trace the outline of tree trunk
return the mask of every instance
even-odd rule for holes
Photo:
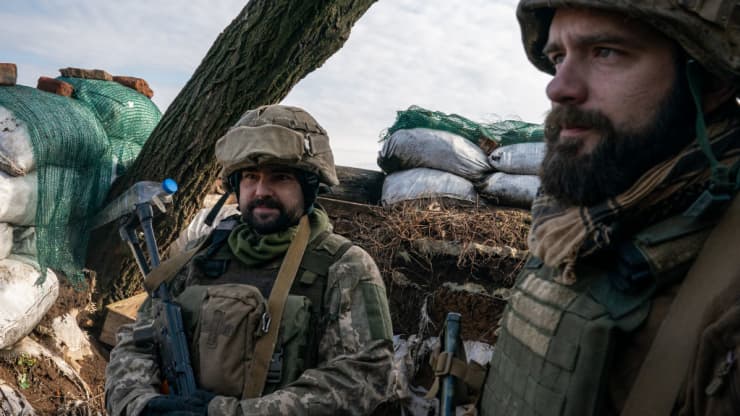
[[[251,0],[234,20],[219,36],[191,78],[167,110],[129,171],[115,183],[109,194],[108,201],[139,180],[161,180],[167,177],[175,178],[180,188],[167,215],[154,222],[160,248],[169,245],[198,209],[201,201],[218,175],[218,169],[214,157],[214,143],[248,110],[261,105],[280,102],[297,82],[326,61],[348,39],[351,27],[376,0]],[[113,223],[94,232],[89,245],[87,265],[97,276],[96,300],[99,306],[127,297],[141,289],[141,277],[129,251],[122,243]]]

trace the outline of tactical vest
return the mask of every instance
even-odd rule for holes
[[[708,236],[711,224],[678,226],[682,220],[673,218],[641,231],[629,242],[613,250],[582,261],[576,266],[577,283],[570,285],[559,284],[561,271],[545,266],[538,258],[529,258],[518,278],[501,321],[501,330],[483,391],[480,407],[481,415],[602,415],[617,340],[636,330],[646,319],[650,311],[651,299],[657,291],[682,279]]]
[[[268,394],[297,379],[304,370],[317,366],[320,337],[326,325],[338,311],[327,311],[324,307],[324,295],[327,288],[327,276],[329,267],[338,261],[352,245],[350,240],[326,230],[308,244],[300,266],[287,300],[276,346],[268,373],[264,394]],[[218,285],[247,285],[257,287],[265,300],[269,297],[272,286],[276,278],[282,258],[264,267],[250,268],[233,256],[227,242],[228,236],[237,223],[236,219],[226,219],[208,236],[207,247],[194,256],[188,267],[188,281],[196,282],[198,287],[206,287]],[[177,299],[183,307],[183,318],[190,343],[193,349],[193,336],[200,318],[197,313],[203,290],[190,294],[187,289]],[[192,350],[194,369],[198,368],[196,352]],[[290,345],[289,351],[282,349],[286,345]]]

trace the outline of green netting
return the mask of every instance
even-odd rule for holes
[[[103,128],[93,113],[85,106],[69,98],[18,85],[10,87],[0,87],[0,105],[13,112],[28,128],[38,172],[38,198],[36,220],[38,262],[44,275],[47,267],[64,272],[74,284],[84,283],[81,271],[84,265],[89,231],[88,223],[102,203],[110,186],[112,162],[109,143]]]
[[[161,118],[161,112],[150,99],[134,90],[112,81],[95,80],[78,78],[59,77],[57,79],[71,84],[74,88],[73,98],[78,100],[89,106],[99,119],[110,140],[112,154],[117,163],[116,174],[121,175],[133,163],[142,147]]]
[[[447,114],[440,112],[428,110],[417,106],[412,106],[404,111],[398,111],[395,122],[388,130],[381,134],[381,140],[387,140],[396,130],[416,128],[427,128],[446,131],[457,134],[480,146],[482,140],[491,140],[502,146],[516,143],[538,141],[542,141],[544,137],[544,131],[542,125],[515,120],[506,120],[490,123],[478,123],[456,114]]]

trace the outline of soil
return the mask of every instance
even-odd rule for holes
[[[510,287],[523,264],[526,251],[526,238],[531,222],[531,215],[524,210],[487,207],[447,201],[425,201],[388,208],[379,207],[363,212],[357,212],[351,218],[334,216],[329,212],[336,232],[346,236],[365,249],[376,261],[387,288],[393,325],[395,334],[417,334],[423,337],[437,334],[448,312],[462,313],[462,338],[494,344],[496,338],[495,333],[505,302],[492,294],[497,289]],[[494,255],[483,255],[468,251],[456,256],[421,253],[413,244],[419,239],[452,242],[462,247],[475,243],[491,247],[509,247],[522,253],[516,258]],[[444,285],[453,283],[461,290],[454,290]]]
[[[91,338],[93,354],[77,363],[80,367],[79,373],[90,389],[88,400],[83,389],[59,371],[49,359],[39,359],[32,362],[19,357],[0,360],[0,378],[12,386],[19,389],[39,415],[104,415],[104,378],[108,352],[101,344]],[[90,291],[85,288],[74,288],[63,275],[59,275],[60,287],[58,300],[29,336],[34,340],[54,353],[59,351],[51,335],[51,323],[53,319],[75,309],[79,310],[78,323],[82,329],[91,327]],[[27,381],[24,388],[20,382],[24,374]]]

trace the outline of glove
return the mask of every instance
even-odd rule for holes
[[[185,397],[184,396],[164,395],[157,396],[148,401],[140,416],[158,416],[162,415],[171,416],[207,416],[208,410],[208,404],[216,395],[211,392],[203,390],[197,390],[193,395]]]

